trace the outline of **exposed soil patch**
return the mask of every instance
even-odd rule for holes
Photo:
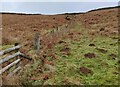
[[[113,74],[120,74],[117,72],[113,72]]]
[[[100,31],[104,31],[106,29],[102,28],[101,27]]]
[[[49,61],[47,60],[46,59],[45,64],[48,64],[54,66],[55,65],[53,61]]]
[[[120,38],[119,37],[118,42],[120,42]]]
[[[61,40],[62,41],[57,42],[60,44],[62,43],[66,43],[66,42]]]
[[[108,51],[108,50],[101,48],[95,48],[102,53],[107,53]]]
[[[79,35],[83,33],[79,32],[77,34]]]
[[[89,46],[95,46],[95,44],[91,43],[93,44],[89,44]]]
[[[117,56],[116,55],[112,53],[112,54],[109,55],[111,58],[115,60]]]
[[[112,37],[112,39],[119,39],[119,37]]]
[[[73,33],[69,33],[68,35],[75,35]]]
[[[96,57],[95,53],[88,53],[84,55],[86,58],[95,58]]]
[[[78,40],[79,42],[81,38],[75,37],[73,40],[78,42]]]
[[[89,69],[85,67],[80,67],[80,71],[81,73],[86,75],[94,73],[92,71],[92,70]]]
[[[67,47],[63,48],[59,51],[63,53],[61,54],[70,55],[70,48]]]
[[[47,55],[50,57],[52,57],[52,59],[56,59],[58,58],[54,55],[56,54],[50,53]]]
[[[61,51],[70,51],[70,48],[66,47],[60,50]]]
[[[71,20],[72,18],[70,16],[66,16],[65,20],[66,19],[67,20]]]
[[[51,74],[44,74],[41,76],[43,80],[49,80],[47,79],[51,78]]]
[[[112,42],[110,45],[114,45]]]
[[[113,43],[109,44],[114,46],[119,44],[117,43],[119,42],[114,42],[116,43]]]

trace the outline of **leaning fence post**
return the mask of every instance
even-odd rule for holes
[[[39,33],[37,33],[39,32],[35,33],[34,44],[34,50],[38,53],[40,46]]]

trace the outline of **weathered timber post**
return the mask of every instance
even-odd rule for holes
[[[61,28],[61,36],[63,36],[64,32],[63,25]]]
[[[59,28],[58,26],[56,30],[57,34],[57,37],[59,37]]]
[[[52,40],[54,44],[55,40],[55,30],[54,29],[52,30],[53,34],[53,38],[52,39],[54,40]]]
[[[15,68],[17,68],[22,64],[20,62],[16,64]],[[20,43],[15,43],[14,46],[18,46],[19,44]],[[16,49],[15,52],[16,53],[20,50],[18,49]],[[15,57],[18,59],[19,59],[19,56]]]
[[[19,44],[20,43],[15,43],[14,46],[18,46]],[[15,52],[18,52],[19,50],[20,49],[16,49]]]
[[[52,36],[52,32],[51,30],[49,34],[50,42],[51,43],[53,37]]]
[[[70,26],[69,24],[67,31],[69,34]]]
[[[65,28],[66,30],[65,31],[67,34],[68,26],[66,23]]]
[[[61,32],[62,34],[61,30],[62,32],[61,27],[60,25],[59,31],[59,35],[60,39],[62,35]]]
[[[58,43],[59,37],[59,27],[57,25],[56,30],[56,40]]]
[[[53,37],[54,35],[54,29],[52,31],[53,33]]]
[[[39,35],[38,31],[36,34],[35,32],[34,44],[34,49],[36,52],[37,54],[39,52],[40,44]]]
[[[52,29],[51,34],[53,40],[53,36],[54,32]]]
[[[63,26],[63,35],[67,34],[66,33],[66,28],[67,27]]]

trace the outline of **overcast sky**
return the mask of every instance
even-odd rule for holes
[[[66,13],[81,12],[85,12],[90,10],[99,8],[108,7],[118,6],[118,2],[2,2],[2,10],[0,12],[4,12],[19,13],[25,13],[38,14],[36,13],[41,14],[57,14]]]
[[[120,1],[120,0],[0,0],[0,2],[116,2]]]

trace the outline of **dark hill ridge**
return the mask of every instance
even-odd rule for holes
[[[59,14],[55,14],[58,15],[74,15],[83,14],[95,11],[105,10],[114,9],[120,8],[120,6],[116,6],[114,7],[108,7],[95,9],[91,10],[87,12],[74,13],[69,13]],[[23,13],[17,13],[5,12],[0,12],[0,14],[9,14],[22,15],[45,15],[43,14],[38,14],[40,13],[36,14]]]
[[[114,7],[110,7],[100,8],[88,11],[89,12],[97,11],[104,10],[115,9],[119,9],[120,7],[120,6],[116,6]]]
[[[33,14],[21,13],[17,13],[5,12],[0,12],[0,14],[6,14],[19,15],[43,15],[41,14]]]

